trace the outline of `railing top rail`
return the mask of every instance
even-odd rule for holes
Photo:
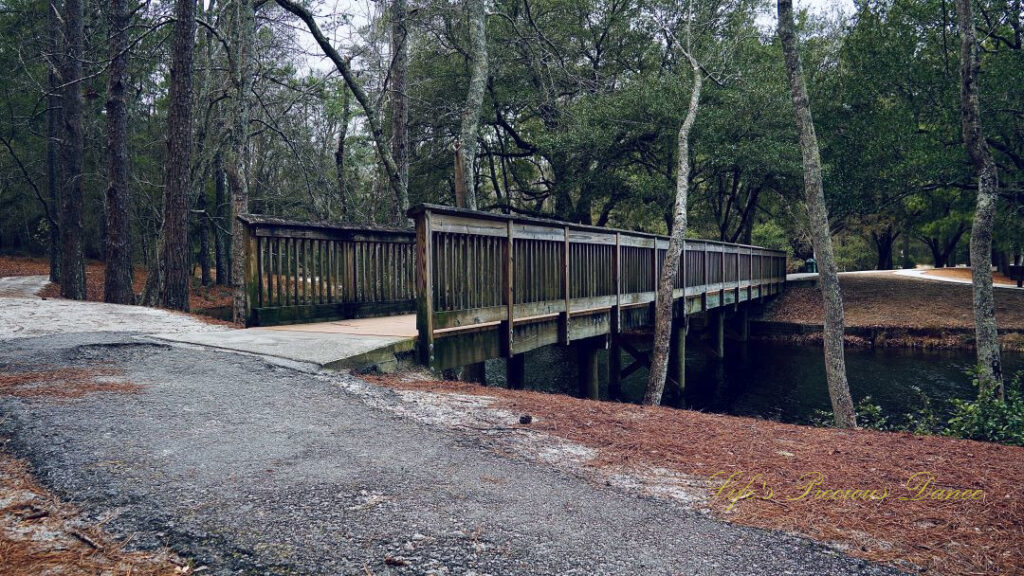
[[[265,226],[287,228],[293,228],[309,230],[325,230],[341,232],[360,233],[359,232],[400,236],[414,238],[416,233],[410,229],[365,225],[355,225],[318,221],[298,221],[253,214],[244,214],[236,216],[239,221],[250,226]]]
[[[510,221],[520,223],[561,228],[567,228],[571,230],[613,235],[617,233],[628,236],[664,240],[669,240],[668,236],[644,232],[573,223],[551,219],[492,213],[432,204],[421,204],[411,208],[406,214],[411,218],[427,212],[431,213],[503,222]],[[759,246],[726,242],[715,240],[695,239],[687,238],[687,242],[697,242],[731,247],[755,249],[762,251],[783,255],[784,251],[766,248]]]

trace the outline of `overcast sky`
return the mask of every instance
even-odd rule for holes
[[[371,0],[325,0],[320,9],[315,12],[318,22],[322,28],[333,31],[331,40],[336,45],[352,44],[356,39],[354,28],[365,24],[380,8],[382,3]],[[836,12],[846,15],[852,14],[855,8],[853,0],[794,0],[794,9],[799,10],[806,8],[818,13],[831,14]],[[321,54],[315,42],[298,22],[297,25],[300,41],[309,56],[306,60],[311,68],[324,72],[333,69],[333,65]],[[773,29],[775,25],[775,1],[766,0],[763,13],[758,20],[759,26]],[[353,26],[334,26],[345,16]]]

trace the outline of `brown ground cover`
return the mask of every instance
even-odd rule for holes
[[[1024,475],[1024,449],[988,443],[896,433],[826,429],[667,408],[592,401],[535,392],[506,390],[456,382],[410,382],[394,377],[376,377],[375,382],[395,387],[496,397],[496,407],[535,417],[530,426],[509,423],[510,428],[531,427],[598,450],[599,455],[590,465],[607,469],[643,472],[657,466],[702,480],[721,474],[706,486],[707,505],[716,516],[741,524],[802,534],[817,540],[834,543],[851,555],[901,566],[906,560],[935,574],[1020,574],[1024,566],[1024,504],[1019,482]],[[914,473],[933,474],[932,489],[984,490],[981,500],[899,500],[917,496],[905,487]],[[818,489],[887,490],[887,497],[875,500],[815,498],[815,493],[796,499],[815,472],[824,479]],[[731,503],[727,490],[715,497],[725,478],[735,473],[739,489],[752,479],[752,495]],[[767,488],[774,490],[771,498],[762,498]]]
[[[840,276],[847,325],[863,327],[922,328],[948,329],[953,328],[973,328],[972,289],[971,285],[917,279],[889,274],[860,274]],[[822,299],[816,288],[806,285],[789,287],[775,300],[767,306],[764,320],[808,324],[820,324],[823,320]],[[1013,290],[997,290],[995,294],[999,329],[1024,330],[1024,292]]]
[[[103,531],[102,524],[85,520],[76,509],[36,483],[26,463],[0,451],[0,572],[5,576],[36,576],[44,574],[58,576],[93,576],[98,575],[123,576],[166,576],[192,574],[192,568],[180,558],[166,550],[143,552],[126,550],[123,543],[112,538]],[[5,370],[0,376],[0,394],[37,398],[44,397],[60,401],[78,398],[91,393],[103,392],[132,393],[141,387],[124,379],[121,370],[111,367],[99,365],[79,368],[49,369],[44,367],[21,371]]]
[[[232,292],[230,287],[217,285],[204,287],[196,280],[191,287],[189,301],[190,309],[199,318],[208,323],[232,325],[232,323],[214,318],[203,312],[232,305]],[[49,275],[49,262],[43,258],[8,256],[0,256],[0,277],[9,276]],[[103,302],[105,263],[97,261],[88,261],[86,267],[87,301]],[[144,290],[148,272],[145,268],[134,268],[133,273],[133,289],[138,294]],[[50,283],[39,295],[48,298],[60,298],[59,286]]]
[[[188,565],[168,551],[143,552],[126,550],[122,544],[105,534],[101,525],[85,521],[74,507],[62,501],[36,483],[24,462],[0,451],[0,520],[0,571],[6,576],[38,576],[44,574],[58,576],[178,576],[194,573]]]

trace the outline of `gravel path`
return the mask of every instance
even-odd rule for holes
[[[592,483],[554,468],[493,453],[477,434],[441,430],[369,405],[345,387],[353,376],[312,374],[246,356],[205,349],[173,347],[122,334],[77,333],[7,341],[0,348],[0,371],[99,365],[123,369],[127,379],[144,387],[136,394],[98,393],[76,400],[0,398],[0,427],[8,450],[31,461],[40,480],[138,547],[167,545],[209,567],[211,574],[731,574],[876,574],[888,572],[798,538],[721,523],[679,505]]]
[[[34,296],[49,284],[49,278],[46,276],[14,276],[12,277],[0,277],[0,297],[15,297],[30,298]]]
[[[103,331],[141,333],[184,333],[220,331],[227,328],[206,323],[184,314],[154,308],[56,299],[43,299],[31,297],[0,297],[0,340],[16,338],[83,332],[99,332]],[[18,277],[0,278],[5,281],[17,281]]]

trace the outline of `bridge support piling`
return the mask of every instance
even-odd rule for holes
[[[523,389],[525,385],[525,354],[518,354],[507,358],[507,381],[509,389]]]
[[[677,326],[673,335],[671,356],[672,362],[672,369],[670,373],[670,377],[675,383],[677,388],[681,393],[685,388],[685,372],[686,360],[685,356],[686,346],[687,325],[684,321]]]
[[[462,381],[478,383],[482,385],[486,385],[486,379],[485,362],[479,362],[477,363],[469,364],[462,367],[460,376]]]
[[[724,358],[725,328],[725,311],[720,311],[715,314],[714,334],[715,342],[715,353],[717,357],[721,359]]]
[[[621,396],[622,351],[618,335],[614,334],[611,339],[608,354],[608,363],[609,379],[608,392],[609,400],[614,401],[618,401]]]
[[[599,347],[598,345],[599,339],[579,340],[573,344],[577,349],[579,384],[579,396],[596,400],[600,399],[599,386],[600,388],[598,354]]]
[[[743,306],[739,312],[739,340],[746,343],[749,339],[749,306]]]

